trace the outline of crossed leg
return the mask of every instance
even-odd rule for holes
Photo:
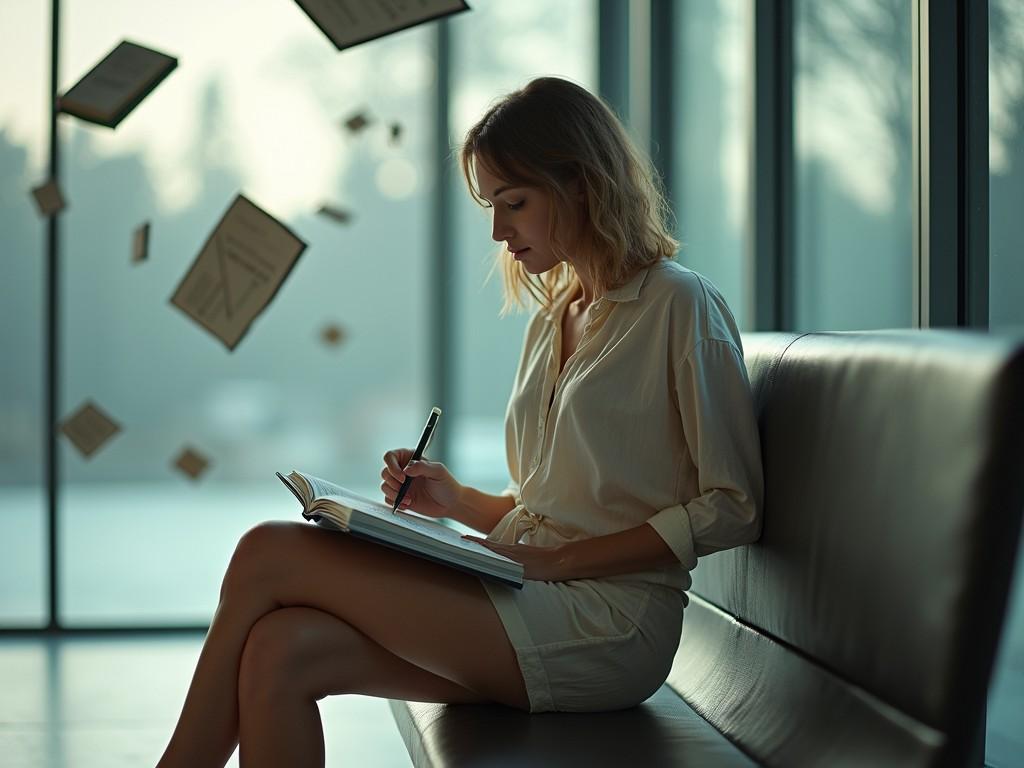
[[[271,522],[255,526],[240,539],[225,576],[219,604],[199,658],[180,718],[159,766],[223,766],[240,739],[243,765],[322,765],[323,757],[322,733],[315,701],[328,694],[347,692],[413,700],[447,702],[493,701],[527,711],[528,699],[515,655],[493,606],[476,577],[355,539],[300,523]]]

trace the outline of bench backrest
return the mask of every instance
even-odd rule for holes
[[[765,476],[764,529],[757,544],[702,558],[696,570],[679,651],[668,682],[690,705],[755,759],[770,764],[961,765],[974,748],[1007,597],[1024,504],[1024,348],[1021,341],[965,331],[910,330],[815,334],[746,334],[743,339],[759,420]]]

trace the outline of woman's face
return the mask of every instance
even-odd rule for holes
[[[518,186],[492,174],[482,163],[476,162],[475,169],[480,195],[487,201],[492,212],[492,238],[497,242],[504,242],[515,259],[531,274],[541,274],[555,267],[560,262],[551,247],[549,232],[549,195],[538,187]]]

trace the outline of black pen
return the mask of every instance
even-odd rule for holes
[[[433,407],[425,425],[416,448],[409,462],[419,460],[428,445],[441,413],[441,409],[437,407]],[[394,502],[392,513],[396,512],[406,493],[413,479],[411,475],[406,475],[405,479],[402,483]]]

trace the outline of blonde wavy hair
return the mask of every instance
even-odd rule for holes
[[[599,98],[566,79],[542,76],[497,101],[468,132],[460,151],[461,168],[472,197],[482,206],[487,206],[476,183],[475,164],[480,163],[495,176],[516,185],[543,189],[548,192],[551,247],[561,264],[542,275],[530,275],[503,245],[495,266],[502,268],[504,297],[501,315],[524,307],[523,291],[547,309],[567,291],[575,289],[579,278],[566,258],[569,248],[578,244],[594,255],[585,266],[595,287],[602,293],[623,285],[641,268],[674,256],[680,244],[670,234],[671,213],[650,160],[637,149],[616,116]],[[581,221],[578,243],[563,243],[561,221]]]

